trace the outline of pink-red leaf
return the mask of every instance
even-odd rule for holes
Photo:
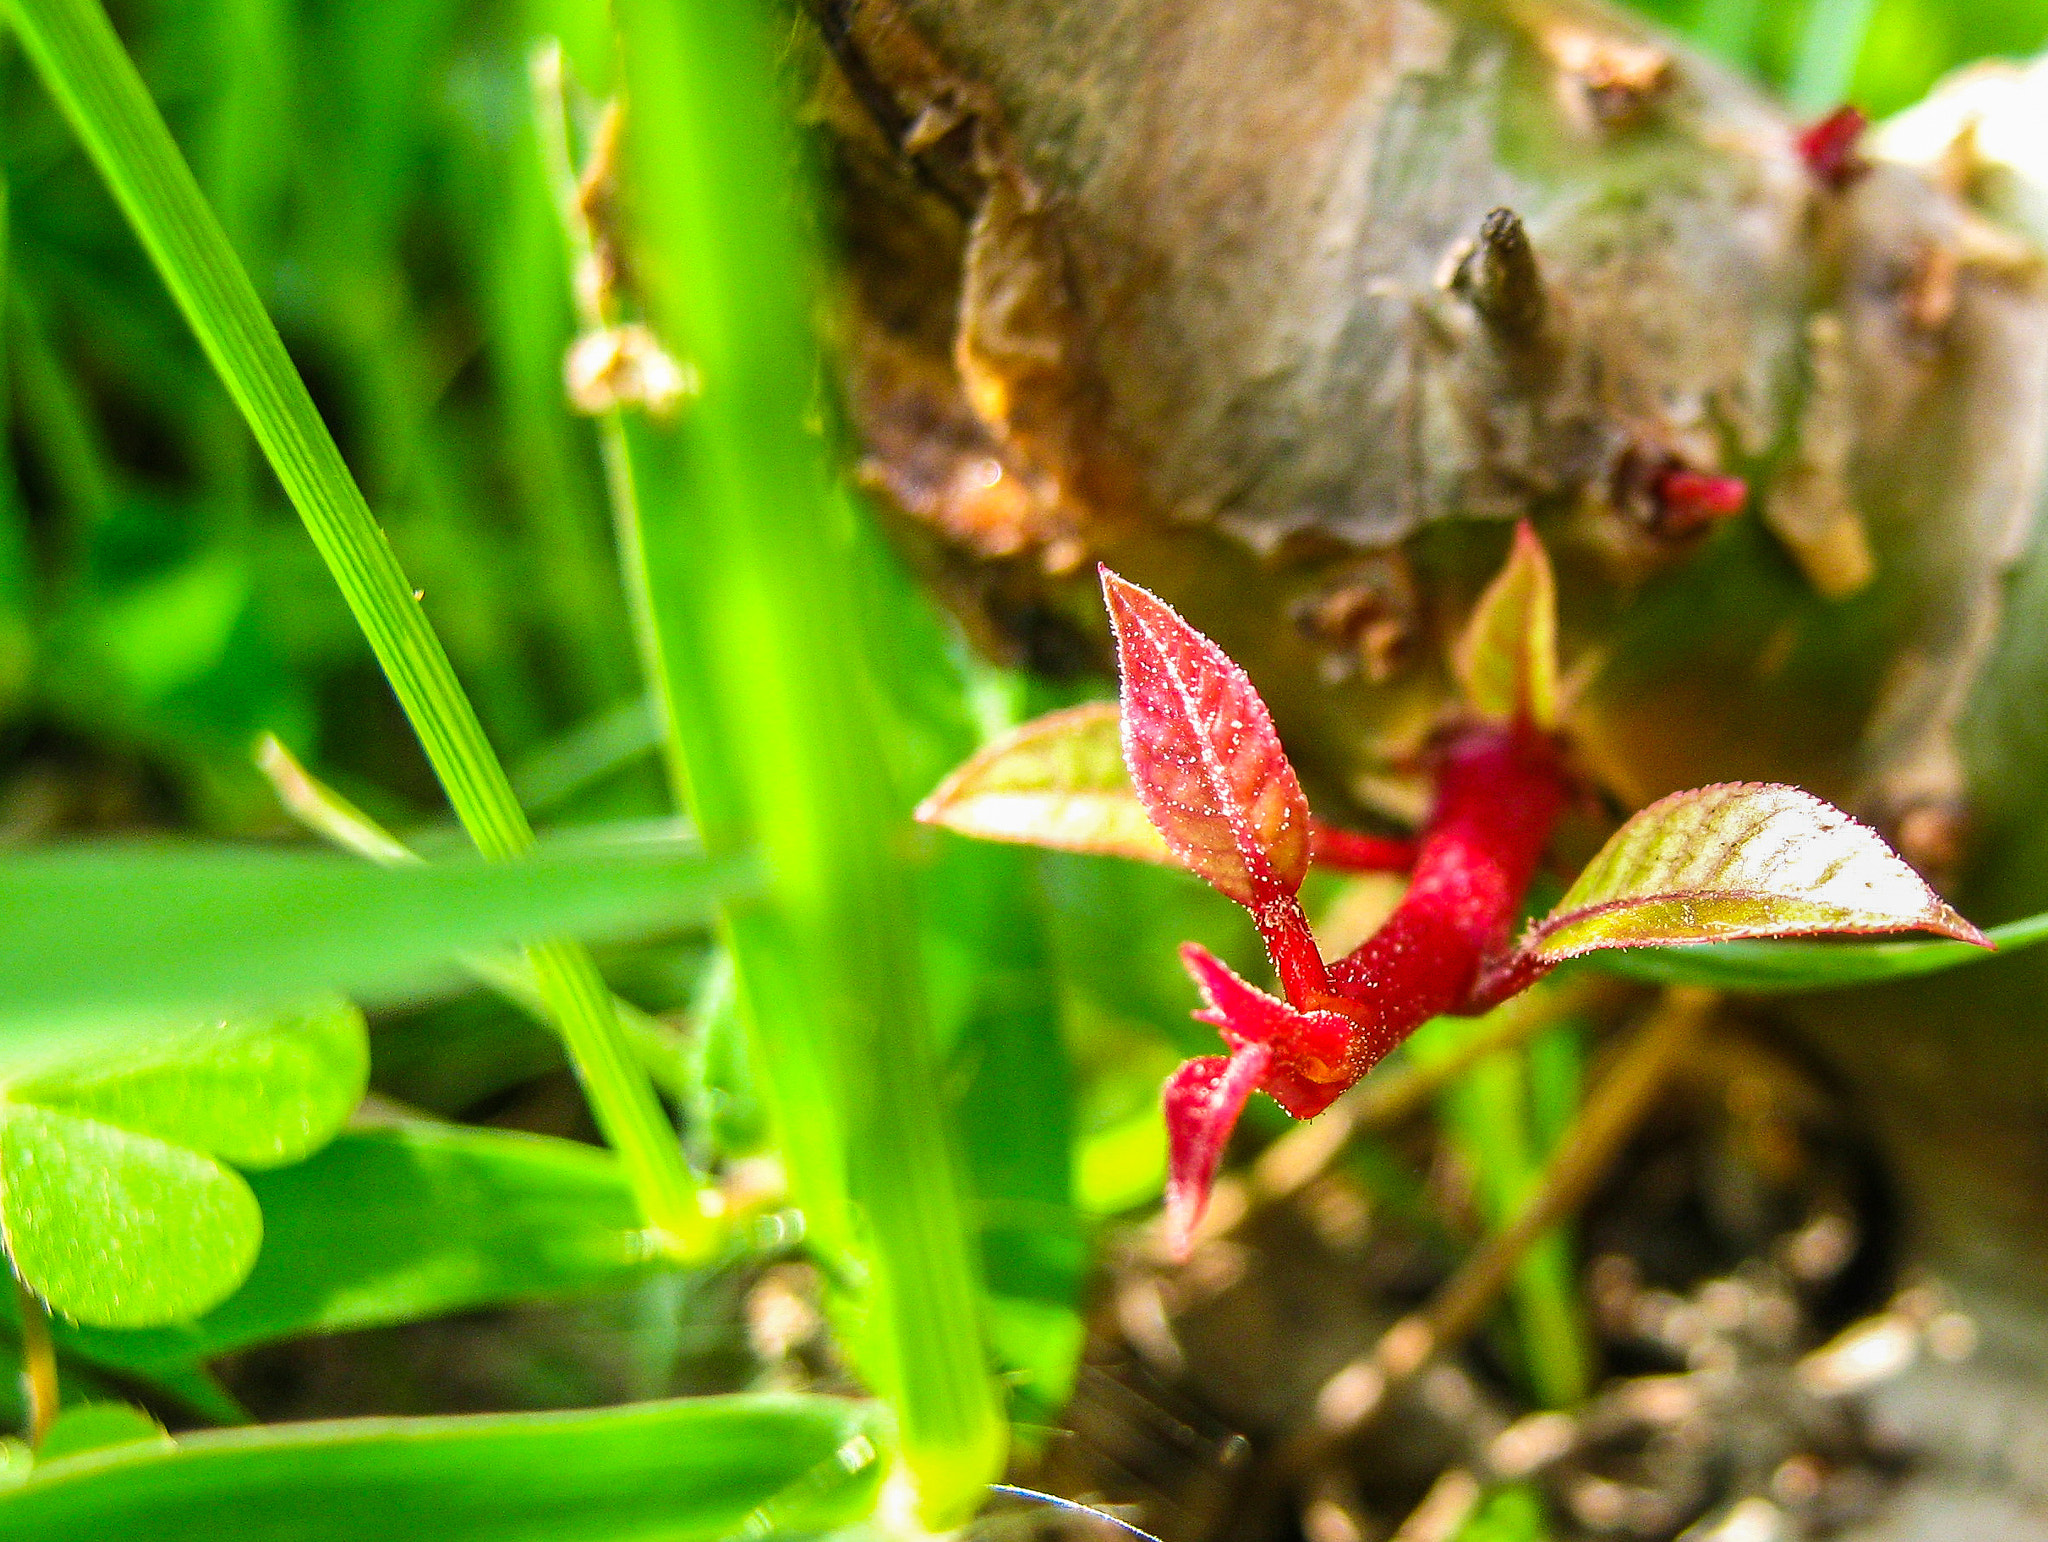
[[[1166,1082],[1163,1097],[1169,1142],[1166,1212],[1169,1247],[1177,1257],[1185,1257],[1193,1229],[1206,1207],[1225,1146],[1244,1104],[1267,1070],[1273,1052],[1263,1045],[1246,1044],[1227,1057],[1202,1057],[1184,1062]]]
[[[1984,935],[1943,901],[1875,832],[1818,798],[1792,787],[1763,784],[1719,784],[1666,797],[1630,818],[1583,871],[1557,907],[1533,927],[1517,952],[1542,967],[1595,950],[1751,938],[1924,930],[1984,945]]]
[[[1117,639],[1123,682],[1122,734],[1124,755],[1136,791],[1154,825],[1183,864],[1254,912],[1298,891],[1309,862],[1309,817],[1305,797],[1259,697],[1242,669],[1161,600],[1103,568],[1102,581]]]
[[[1021,726],[991,743],[947,777],[916,810],[917,819],[979,838],[1176,865],[1180,864],[1137,798],[1122,755],[1120,707],[1114,702],[1098,702],[1052,713]]]

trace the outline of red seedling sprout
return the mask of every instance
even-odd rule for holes
[[[1337,872],[1362,873],[1406,873],[1415,865],[1418,847],[1413,840],[1375,836],[1328,825],[1311,817],[1310,828],[1311,857],[1315,865]]]
[[[1203,1209],[1227,1139],[1251,1090],[1264,1090],[1298,1118],[1318,1114],[1423,1022],[1465,1003],[1489,955],[1501,951],[1568,789],[1557,747],[1521,710],[1506,723],[1474,721],[1459,726],[1438,758],[1436,809],[1418,846],[1311,826],[1305,799],[1260,698],[1241,669],[1162,601],[1104,569],[1102,575],[1122,665],[1124,750],[1133,785],[1152,819],[1184,864],[1252,912],[1286,999],[1258,992],[1198,946],[1184,946],[1183,958],[1207,1003],[1197,1018],[1218,1028],[1231,1054],[1190,1060],[1168,1081],[1164,1097],[1170,1149],[1167,1210],[1171,1245],[1182,1251]],[[1296,895],[1313,847],[1318,858],[1382,871],[1412,855],[1414,875],[1405,896],[1378,934],[1333,967],[1325,966]]]
[[[1129,783],[1102,771],[1102,710],[1058,712],[987,747],[928,798],[918,817],[986,837],[1180,863],[1250,911],[1274,967],[1282,995],[1260,991],[1192,942],[1181,954],[1227,1053],[1188,1060],[1166,1082],[1168,1244],[1184,1255],[1247,1097],[1263,1090],[1297,1118],[1315,1117],[1431,1016],[1489,1010],[1567,959],[1590,951],[1747,937],[1924,931],[1986,944],[1879,836],[1806,792],[1765,784],[1719,784],[1658,800],[1619,828],[1551,912],[1516,939],[1509,934],[1555,823],[1573,793],[1560,744],[1554,577],[1540,541],[1526,523],[1517,528],[1507,563],[1477,604],[1451,659],[1464,704],[1433,752],[1434,806],[1416,842],[1358,834],[1315,821],[1264,704],[1240,667],[1157,597],[1102,570],[1123,678],[1115,726]],[[1404,897],[1374,936],[1333,964],[1325,964],[1297,895],[1311,860],[1341,871],[1412,871]],[[1748,492],[1740,479],[1670,468],[1653,488],[1670,522],[1689,529],[1739,512]]]
[[[1441,753],[1435,772],[1436,803],[1407,892],[1378,932],[1331,968],[1332,983],[1364,1021],[1351,1077],[1354,1081],[1427,1019],[1465,1006],[1488,956],[1503,951],[1554,824],[1567,803],[1569,786],[1555,742],[1522,719],[1506,725],[1476,725],[1462,730]]]

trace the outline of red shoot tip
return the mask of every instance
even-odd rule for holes
[[[1659,508],[1661,530],[1670,535],[1690,534],[1713,522],[1739,514],[1747,503],[1748,489],[1743,478],[1699,472],[1679,467],[1662,471],[1653,482],[1653,495]]]
[[[1800,131],[1796,140],[1798,152],[1816,181],[1833,191],[1840,191],[1868,169],[1868,164],[1857,152],[1857,145],[1868,123],[1866,116],[1854,106],[1844,104],[1824,118]]]
[[[1309,817],[1306,799],[1272,725],[1268,711],[1243,670],[1164,602],[1104,568],[1101,579],[1116,637],[1122,677],[1122,744],[1132,783],[1147,813],[1180,862],[1255,914],[1295,895],[1309,866]]]
[[[1190,942],[1182,945],[1182,958],[1207,1004],[1194,1017],[1217,1028],[1232,1051],[1228,1059],[1212,1056],[1188,1061],[1166,1082],[1164,1101],[1169,1144],[1167,1215],[1169,1241],[1176,1257],[1185,1257],[1190,1233],[1206,1207],[1221,1155],[1250,1092],[1263,1089],[1296,1118],[1309,1118],[1323,1111],[1356,1077],[1353,1050],[1360,1025],[1343,1010],[1300,1010],[1249,985],[1200,945]]]

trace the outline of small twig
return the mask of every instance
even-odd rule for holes
[[[1275,1468],[1287,1476],[1308,1470],[1324,1453],[1358,1433],[1385,1407],[1389,1392],[1415,1376],[1441,1352],[1456,1345],[1480,1325],[1528,1249],[1537,1239],[1578,1209],[1639,1123],[1719,1002],[1716,992],[1674,987],[1663,999],[1590,1096],[1528,1200],[1507,1226],[1484,1241],[1426,1306],[1394,1323],[1369,1354],[1347,1365],[1327,1381],[1318,1397],[1314,1422],[1281,1451]]]
[[[60,1403],[60,1388],[56,1355],[48,1314],[40,1298],[15,1274],[13,1279],[17,1300],[23,1361],[21,1384],[27,1412],[28,1438],[31,1445],[39,1445],[56,1417]]]

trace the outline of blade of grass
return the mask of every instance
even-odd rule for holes
[[[256,759],[287,813],[332,844],[382,866],[415,866],[424,860],[347,800],[313,776],[274,735],[265,735],[258,743]],[[662,1020],[615,996],[612,1005],[622,1030],[643,1066],[665,1092],[680,1101],[694,1094],[697,1080],[690,1074],[692,1048]],[[546,1026],[555,1027],[529,960],[511,953],[466,955],[461,963],[470,974]]]
[[[1519,1046],[1484,1056],[1448,1087],[1440,1101],[1444,1125],[1472,1174],[1477,1204],[1490,1228],[1500,1229],[1516,1214],[1541,1179],[1548,1153],[1531,1099],[1532,1049]],[[1570,1238],[1562,1229],[1539,1238],[1516,1266],[1513,1287],[1516,1324],[1532,1390],[1546,1407],[1571,1407],[1585,1397],[1589,1377],[1584,1333],[1576,1308]],[[1455,1055],[1463,1043],[1488,1036],[1501,1022],[1501,1018],[1438,1019],[1410,1044],[1420,1066]],[[1546,1036],[1567,1026],[1544,1012],[1552,1021]]]
[[[426,866],[382,869],[326,853],[208,845],[94,843],[0,855],[0,1035],[69,1033],[288,1005],[324,991],[396,999],[440,980],[453,959],[548,931],[588,938],[632,936],[705,919],[714,900],[751,881],[743,864],[708,862],[692,850],[642,843],[560,842],[545,845],[516,867],[467,857]]]
[[[1813,0],[1803,23],[1786,92],[1793,108],[1814,115],[1827,111],[1846,100],[1875,6],[1875,0]]]
[[[662,446],[645,417],[602,427],[640,649],[661,703],[665,762],[709,852],[760,843],[772,877],[765,905],[729,907],[726,928],[793,1183],[817,1232],[866,1267],[851,1340],[866,1376],[893,1406],[926,1521],[950,1526],[970,1513],[1001,1465],[1006,1435],[984,1351],[980,1281],[962,1174],[938,1081],[898,811],[862,653],[849,550],[854,516],[832,483],[811,417],[817,372],[793,152],[777,100],[766,12],[752,4],[682,6],[631,0],[617,10],[624,48],[635,263],[660,332],[686,348],[705,385],[686,411],[680,444]],[[549,138],[560,185],[566,161],[556,105]]]
[[[113,30],[95,0],[8,0],[7,11],[43,79],[87,149],[246,420],[331,571],[411,722],[459,819],[487,858],[512,858],[531,847],[531,829],[439,642],[253,290]],[[686,1256],[705,1253],[713,1240],[696,1184],[652,1086],[626,1048],[594,961],[576,945],[544,942],[529,949],[530,965],[565,1038],[599,1127],[620,1155],[650,1224]]]
[[[650,703],[637,695],[604,710],[531,753],[513,767],[512,780],[523,806],[535,817],[566,802],[588,788],[648,756],[659,744],[659,732]]]
[[[60,555],[67,564],[75,568],[85,543],[83,533],[104,519],[116,496],[116,469],[78,388],[51,348],[39,298],[18,273],[9,287],[6,319],[10,345],[9,352],[25,432],[33,443],[60,500],[68,536]]]
[[[83,1454],[37,1467],[27,1482],[0,1494],[0,1530],[13,1542],[47,1542],[91,1536],[149,1538],[153,1542],[347,1542],[366,1537],[429,1536],[447,1542],[713,1542],[732,1537],[818,1536],[867,1518],[874,1508],[885,1431],[874,1406],[835,1398],[740,1393],[579,1411],[310,1422],[195,1434]]]
[[[19,494],[12,451],[12,392],[6,387],[9,380],[6,319],[12,278],[9,221],[9,187],[4,164],[0,164],[0,705],[11,706],[29,682],[34,646],[33,620],[34,564],[27,534],[27,510]],[[0,32],[0,69],[4,69],[8,59],[6,34]]]

